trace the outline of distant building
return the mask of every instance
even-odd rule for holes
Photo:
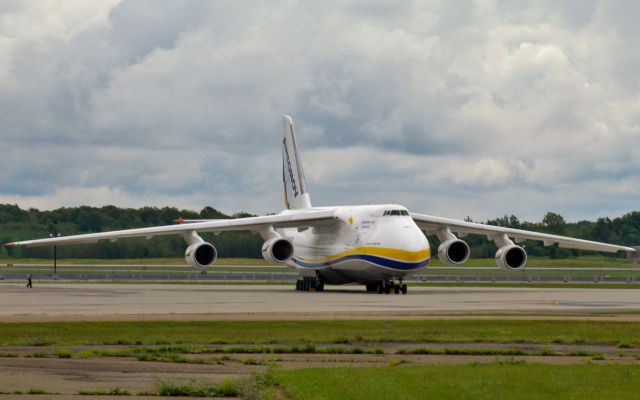
[[[636,264],[640,264],[640,246],[635,246],[637,247],[633,247],[638,251],[634,252],[629,252],[628,255],[628,259],[629,263]]]

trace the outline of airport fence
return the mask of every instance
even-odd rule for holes
[[[22,265],[0,268],[0,281],[11,281],[24,280],[30,272],[35,282],[52,280],[105,282],[126,281],[178,282],[292,282],[299,278],[296,272],[275,267],[254,266],[255,271],[233,271],[233,267],[223,270],[210,269],[204,272],[192,271],[183,266],[120,266],[81,266],[59,267],[55,276],[49,266],[39,265]],[[422,273],[406,278],[407,282],[477,283],[497,282],[495,283],[514,282],[547,283],[640,283],[640,268],[526,268],[521,271],[510,272],[491,267],[432,267]]]

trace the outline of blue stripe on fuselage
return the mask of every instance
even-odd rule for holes
[[[299,266],[305,268],[320,268],[335,265],[348,260],[363,260],[383,267],[400,270],[412,270],[421,268],[429,264],[429,258],[419,262],[413,263],[399,261],[373,255],[359,254],[355,254],[342,257],[338,259],[330,261],[315,263],[306,262],[299,258],[295,257],[292,260]]]

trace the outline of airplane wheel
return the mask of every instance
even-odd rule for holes
[[[382,294],[383,292],[383,284],[384,283],[380,282],[377,285],[377,292],[378,294]]]
[[[385,294],[390,294],[391,292],[392,284],[386,284],[385,287]]]
[[[296,290],[299,291],[301,290],[301,282],[302,281],[298,280],[296,282]]]
[[[407,285],[405,284],[403,284],[401,288],[402,294],[407,294]]]
[[[401,289],[400,285],[399,284],[395,284],[394,287],[394,292],[395,294],[399,294]]]
[[[367,284],[365,285],[367,293],[368,292],[376,292],[378,287],[378,284],[374,284],[376,283],[372,284]]]

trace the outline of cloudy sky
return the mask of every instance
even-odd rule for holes
[[[640,2],[634,1],[386,1],[258,2],[154,0],[3,0],[0,4],[0,202],[47,209],[75,205],[172,206],[199,209],[207,205],[229,212],[273,213],[282,207],[280,144],[282,114],[293,116],[313,205],[359,204],[387,202],[401,203],[418,212],[479,220],[512,213],[529,220],[540,220],[546,211],[560,212],[569,220],[619,215],[640,208],[640,23]]]

